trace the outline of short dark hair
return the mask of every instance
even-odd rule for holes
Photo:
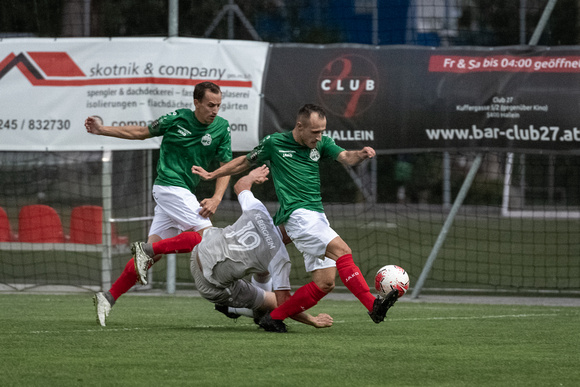
[[[221,94],[221,90],[219,86],[216,84],[212,82],[207,81],[205,82],[197,83],[194,89],[193,98],[195,100],[201,101],[204,97],[207,90],[211,91],[213,93],[217,94]]]
[[[321,107],[317,105],[311,104],[305,104],[305,105],[301,107],[299,111],[298,110],[297,121],[298,121],[302,119],[310,119],[312,113],[317,113],[320,119],[322,119],[326,118],[326,114],[325,110]]]

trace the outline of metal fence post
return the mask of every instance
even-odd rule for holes
[[[102,188],[103,210],[103,215],[102,220],[103,224],[102,241],[101,278],[101,282],[102,290],[105,291],[111,287],[112,255],[111,225],[112,211],[112,169],[113,154],[111,150],[104,150],[102,156]]]
[[[469,190],[482,161],[482,155],[478,153],[466,177],[453,205],[441,230],[434,246],[427,260],[420,276],[415,286],[413,286],[413,291],[411,297],[414,299],[418,297],[422,289],[431,269],[446,238],[448,232],[451,227],[455,217],[465,198]]]
[[[166,290],[168,294],[174,294],[176,290],[176,254],[167,254],[166,258],[167,272],[167,281]]]

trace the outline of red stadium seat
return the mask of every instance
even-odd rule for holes
[[[87,205],[74,207],[71,214],[70,233],[69,243],[88,244],[102,244],[102,224],[103,210],[101,206]],[[128,237],[125,236],[121,237],[116,234],[113,223],[112,228],[112,244],[115,245],[128,244]]]
[[[0,208],[0,242],[10,242],[14,240],[14,238],[10,224],[9,219],[5,210],[1,207]]]
[[[56,211],[52,207],[45,205],[31,205],[20,208],[19,216],[19,225],[18,238],[20,242],[45,243],[65,243],[65,238],[60,217]]]

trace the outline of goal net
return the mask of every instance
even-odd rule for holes
[[[2,289],[17,290],[51,287],[64,288],[73,286],[97,289],[110,285],[113,276],[119,275],[126,262],[130,240],[142,240],[146,234],[146,222],[151,213],[150,185],[152,176],[151,157],[147,151],[126,151],[110,152],[76,152],[0,152],[0,285]]]
[[[6,214],[10,233],[0,231],[0,287],[5,290],[42,289],[48,286],[100,289],[116,279],[130,258],[128,243],[146,239],[153,206],[149,193],[158,151],[114,151],[107,160],[102,152],[0,152],[0,205]],[[578,211],[580,192],[580,164],[577,156],[527,154],[515,157],[511,181],[522,181],[520,174],[524,174],[527,195],[518,195],[519,189],[510,188],[510,211],[530,211],[518,216],[506,216],[504,208],[506,172],[509,158],[507,153],[487,152],[427,277],[423,291],[476,291],[483,292],[576,293],[580,287],[580,223],[575,216],[559,216]],[[322,186],[325,209],[331,225],[351,247],[355,261],[370,285],[378,268],[386,264],[397,264],[409,271],[413,287],[433,249],[459,190],[474,160],[475,153],[426,152],[401,155],[379,155],[374,163],[366,163],[354,171],[356,179],[338,163],[326,162],[322,164]],[[241,214],[235,195],[229,190],[212,222],[219,228],[230,224]],[[298,250],[288,245],[293,263],[291,281],[296,287],[310,281]],[[178,255],[176,265],[176,280],[179,287],[192,287],[188,255]],[[265,201],[272,214],[278,209],[273,187],[270,182],[255,188],[256,196]],[[161,260],[152,270],[153,286],[165,288],[167,279],[166,260]],[[40,206],[52,208],[60,220],[60,224],[49,221],[47,213],[32,210],[29,221],[21,212],[25,208],[36,208]],[[213,184],[203,183],[198,194],[202,198],[213,194]],[[90,211],[75,215],[78,208],[104,208],[104,219]],[[376,195],[373,203],[368,196]]]
[[[580,286],[579,202],[577,79],[580,68],[580,52],[574,28],[546,28],[543,6],[522,3],[518,7],[476,7],[470,2],[403,2],[396,10],[387,2],[357,1],[351,6],[323,7],[305,4],[304,12],[284,6],[276,11],[248,5],[264,42],[225,38],[223,27],[207,33],[217,39],[184,38],[201,35],[188,21],[186,34],[170,33],[171,38],[133,36],[165,36],[164,32],[142,31],[153,26],[126,18],[118,28],[133,37],[121,38],[105,21],[115,20],[92,5],[79,13],[58,14],[59,22],[41,23],[43,17],[29,18],[39,24],[33,34],[3,34],[0,46],[0,99],[4,115],[0,119],[0,290],[36,289],[50,286],[107,289],[129,261],[129,243],[146,239],[154,205],[151,195],[160,138],[135,141],[88,135],[82,125],[86,116],[99,116],[105,125],[146,125],[178,108],[193,109],[193,85],[211,79],[223,89],[220,115],[229,121],[235,156],[250,151],[265,135],[293,129],[299,106],[314,102],[327,110],[327,135],[349,151],[371,145],[379,155],[355,168],[344,169],[338,162],[321,163],[322,198],[331,224],[352,249],[355,261],[370,285],[377,269],[386,264],[399,264],[409,272],[412,286],[420,282],[424,290],[578,293]],[[152,268],[152,286],[165,286],[171,277],[184,286],[191,286],[188,256],[178,257],[175,272],[165,259]],[[232,223],[239,215],[239,207],[230,187],[212,221],[219,228]],[[290,245],[293,286],[311,280],[296,249]],[[273,214],[279,205],[271,182],[255,189]],[[553,23],[564,26],[576,14],[563,5],[555,10]],[[203,183],[195,194],[201,199],[213,195],[213,183]],[[531,41],[526,21],[539,21]],[[519,35],[505,20],[520,21]],[[29,29],[7,19],[6,28]],[[349,25],[357,27],[345,36],[338,33]],[[8,12],[28,15],[29,11],[12,8]],[[87,38],[61,38],[57,36],[83,36]],[[59,25],[71,27],[58,33]]]

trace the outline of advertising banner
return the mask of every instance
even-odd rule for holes
[[[475,48],[471,47],[441,48],[425,47],[336,45],[324,46],[278,44],[271,48],[267,76],[264,82],[264,105],[261,122],[262,135],[294,128],[296,112],[305,102],[321,105],[327,112],[327,134],[346,149],[359,149],[363,146],[371,146],[381,153],[463,149],[484,150],[488,149],[521,150],[536,152],[553,151],[574,153],[580,150],[580,47],[523,47]]]
[[[268,43],[181,38],[122,38],[18,39],[0,40],[0,150],[24,151],[53,150],[145,149],[159,147],[159,138],[142,141],[133,141],[87,134],[83,124],[87,116],[99,116],[105,125],[147,125],[159,117],[180,108],[193,109],[193,91],[195,84],[204,81],[212,81],[221,87],[223,95],[220,115],[230,121],[233,151],[246,151],[256,145],[259,139],[258,131],[261,85],[268,48]]]

